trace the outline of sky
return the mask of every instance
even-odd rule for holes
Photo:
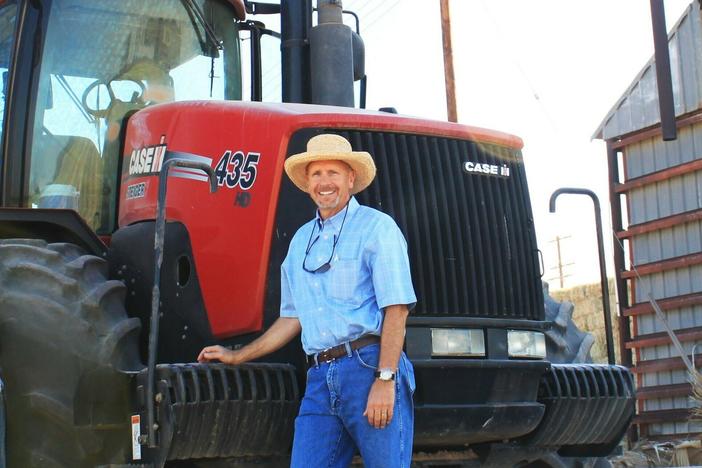
[[[567,195],[559,197],[555,215],[548,212],[549,196],[559,187],[578,187],[592,189],[598,194],[602,207],[608,274],[613,277],[611,229],[605,144],[591,138],[602,120],[653,55],[653,44],[649,2],[642,0],[529,0],[450,0],[450,6],[458,121],[462,124],[489,128],[517,135],[524,140],[524,156],[539,245],[544,257],[545,275],[552,289],[559,289],[555,237],[561,237],[561,262],[564,266],[564,287],[600,281],[593,205],[589,198]],[[384,1],[344,0],[343,8],[354,11],[361,17],[361,32],[366,48],[366,70],[368,77],[368,109],[393,105],[401,114],[447,120],[439,0],[390,0]],[[690,0],[664,0],[669,31],[690,4]]]

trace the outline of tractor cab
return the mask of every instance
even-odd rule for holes
[[[94,0],[54,0],[38,2],[3,2],[0,6],[0,64],[3,80],[3,96],[11,111],[0,115],[5,141],[2,157],[5,168],[2,183],[5,206],[44,208],[70,208],[76,210],[90,227],[99,234],[109,234],[115,230],[120,158],[120,139],[125,119],[134,112],[154,104],[188,100],[242,100],[242,81],[252,82],[249,76],[242,80],[241,42],[248,40],[250,25],[243,23],[244,7],[241,1],[197,0],[124,1]],[[21,29],[35,28],[31,44]]]

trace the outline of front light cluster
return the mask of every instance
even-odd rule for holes
[[[432,356],[459,357],[474,357],[485,356],[485,344],[483,331],[474,329],[454,329],[432,328]]]
[[[510,357],[521,358],[535,358],[544,359],[546,355],[545,335],[541,332],[509,330],[508,333],[508,353]]]
[[[483,330],[477,329],[431,328],[432,357],[486,357],[485,339]],[[507,330],[507,342],[508,354],[510,358],[519,358],[546,359],[546,350],[545,335],[541,332],[518,330]]]

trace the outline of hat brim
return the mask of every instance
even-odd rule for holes
[[[344,162],[352,168],[355,174],[354,187],[349,191],[352,195],[358,193],[368,187],[374,178],[376,173],[376,167],[372,158],[368,152],[343,152],[339,153],[319,152],[305,152],[290,156],[285,162],[284,167],[287,174],[293,183],[302,191],[308,192],[307,183],[307,175],[306,168],[311,162],[335,160]]]

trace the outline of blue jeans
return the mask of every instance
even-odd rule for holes
[[[414,373],[411,363],[403,353],[400,360],[396,385],[394,415],[389,425],[382,429],[377,429],[370,425],[363,413],[366,407],[368,394],[375,379],[374,373],[378,365],[379,345],[373,344],[354,351],[348,356],[310,368],[307,373],[307,387],[296,421],[291,463],[292,468],[347,468],[354,455],[359,451],[366,468],[409,468],[411,462],[414,418],[412,395],[415,387]]]

